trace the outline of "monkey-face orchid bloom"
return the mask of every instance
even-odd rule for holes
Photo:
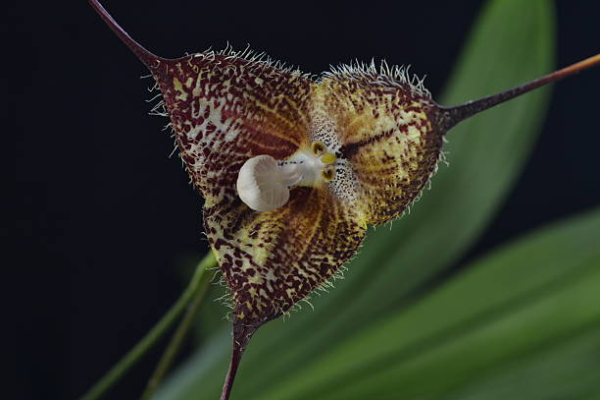
[[[207,236],[233,295],[234,319],[249,330],[283,314],[336,274],[345,263],[356,254],[369,224],[378,225],[398,217],[421,191],[436,167],[444,137],[435,123],[437,109],[428,91],[418,82],[410,82],[404,69],[358,65],[341,67],[316,80],[307,75],[245,52],[200,53],[173,60],[162,59],[148,52],[124,33],[98,3],[92,2],[101,15],[150,69],[163,96],[182,160],[195,185],[205,199],[204,220]]]
[[[600,62],[599,55],[502,93],[454,107],[443,107],[436,104],[420,81],[410,78],[403,68],[359,64],[337,68],[317,79],[247,52],[204,52],[176,59],[164,59],[149,52],[128,36],[96,0],[89,1],[112,29],[151,71],[158,85],[175,134],[180,155],[195,186],[205,199],[204,222],[207,236],[233,297],[234,340],[233,356],[223,395],[227,398],[242,353],[249,339],[260,325],[285,313],[337,274],[342,266],[357,253],[369,225],[379,225],[397,218],[420,193],[435,171],[446,132],[459,122],[488,108]]]
[[[189,173],[205,199],[204,218],[207,235],[233,295],[235,319],[249,326],[257,326],[284,313],[333,276],[358,250],[369,224],[381,224],[396,218],[420,192],[435,169],[443,138],[431,121],[434,116],[427,91],[411,86],[402,70],[382,74],[374,68],[348,67],[328,74],[316,82],[298,72],[279,68],[243,55],[209,53],[159,65],[154,70],[176,133],[179,150]]]

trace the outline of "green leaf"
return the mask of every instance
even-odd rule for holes
[[[241,366],[233,394],[234,398],[262,398],[261,393],[331,351],[343,339],[360,331],[391,311],[400,309],[415,298],[415,294],[427,280],[457,260],[469,247],[484,229],[508,194],[531,149],[542,122],[548,99],[548,90],[542,90],[493,109],[464,123],[449,134],[448,155],[449,167],[441,165],[439,174],[433,180],[433,189],[426,192],[411,214],[398,221],[389,229],[384,227],[370,233],[358,257],[349,265],[345,280],[336,282],[336,289],[325,295],[313,297],[314,311],[295,312],[288,321],[273,321],[261,329],[251,343]],[[489,2],[471,35],[442,103],[448,105],[479,97],[510,87],[548,72],[552,68],[554,28],[550,1],[497,0]],[[229,347],[209,350],[215,354],[209,359],[197,354],[178,371],[157,398],[162,399],[179,399],[218,398],[227,363]],[[214,344],[206,343],[204,348],[225,340],[216,336]]]
[[[598,330],[600,326],[600,243],[600,209],[593,213],[569,221],[551,229],[543,230],[496,252],[466,269],[462,274],[408,309],[380,319],[366,330],[339,344],[334,351],[307,366],[301,372],[270,386],[271,391],[261,396],[262,400],[309,399],[383,399],[395,394],[403,398],[455,398],[448,395],[476,384],[481,386],[498,375],[514,373],[515,366],[525,367],[525,362],[551,348],[566,343],[585,330]],[[600,368],[592,370],[592,376],[600,377]],[[600,336],[591,346],[600,347]],[[589,385],[593,379],[580,375]],[[594,380],[594,387],[600,387],[600,380]],[[595,364],[600,364],[597,349]],[[564,381],[557,381],[556,386],[564,385]]]
[[[511,365],[491,371],[487,376],[479,378],[477,383],[470,385],[467,389],[446,398],[450,400],[478,400],[484,398],[488,400],[523,399],[533,400],[554,398],[569,399],[583,399],[595,393],[600,395],[600,323],[596,327],[591,327],[581,334],[577,334],[570,338],[563,344],[559,343],[556,346],[527,358],[518,360]]]

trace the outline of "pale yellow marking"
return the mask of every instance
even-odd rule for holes
[[[362,125],[366,122],[364,122],[367,118],[365,114],[371,113],[372,108],[370,108],[362,114],[353,114],[353,115],[350,120],[351,121],[346,124],[346,129],[350,132],[355,131],[354,126],[357,125]]]
[[[201,70],[198,74],[196,81],[196,84],[192,92],[192,96],[194,97],[198,97],[200,95],[201,89],[201,85],[203,72]]]
[[[263,282],[263,279],[261,275],[257,273],[256,273],[252,276],[248,276],[248,281],[249,283],[260,284]]]
[[[183,85],[182,84],[177,77],[173,77],[173,83],[175,91],[179,93],[176,97],[176,100],[186,101],[188,96],[188,93],[183,89]]]
[[[266,224],[268,230],[271,232],[278,232],[286,229],[286,227],[284,223],[285,217],[290,212],[285,207],[271,212],[267,213],[263,213],[254,221],[257,223],[261,220],[267,220],[270,222]],[[252,248],[252,256],[255,263],[259,265],[266,265],[269,255],[272,254],[275,243],[271,242],[272,243],[265,243],[265,247],[260,247],[256,246]],[[244,229],[239,232],[239,237],[243,243],[254,243],[257,239],[251,239],[250,234],[254,232],[249,229]],[[266,232],[263,230],[258,232],[258,241],[260,242],[265,236]],[[252,283],[262,283],[262,277],[260,274],[256,274],[252,279],[261,279]],[[273,213],[279,213],[275,218]],[[264,279],[270,279],[267,275]],[[265,225],[263,225],[263,229],[265,229]]]
[[[418,144],[420,144],[421,140],[421,131],[413,125],[410,125],[409,124],[407,138]]]
[[[221,263],[221,259],[219,251],[212,246],[211,247],[211,248],[213,252],[215,259],[219,265]]]

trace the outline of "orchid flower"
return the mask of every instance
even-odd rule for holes
[[[502,93],[454,107],[444,107],[435,103],[422,81],[410,77],[404,68],[357,63],[334,68],[317,79],[248,51],[201,52],[176,59],[166,59],[152,54],[132,39],[96,0],[90,0],[91,4],[117,35],[150,70],[162,94],[181,157],[194,185],[205,199],[204,222],[207,236],[232,295],[233,313],[233,355],[222,398],[227,399],[242,354],[250,338],[261,325],[288,312],[299,302],[340,273],[340,268],[356,254],[370,225],[377,226],[398,218],[420,194],[436,170],[447,131],[463,120],[493,106],[600,62],[599,55]]]

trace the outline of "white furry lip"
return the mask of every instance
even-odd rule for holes
[[[251,158],[245,162],[238,175],[236,186],[238,194],[241,200],[253,210],[261,212],[265,212],[273,210],[286,204],[289,199],[289,187],[294,186],[302,179],[302,175],[299,173],[297,165],[293,164],[280,165],[272,156],[266,155],[262,155]]]

